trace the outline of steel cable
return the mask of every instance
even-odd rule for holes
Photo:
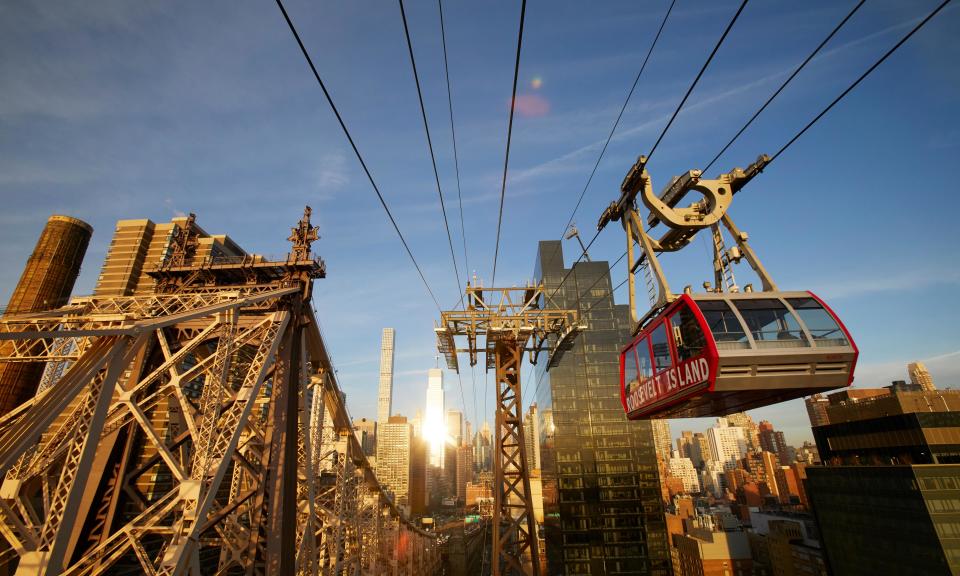
[[[370,171],[349,131],[326,86],[319,74],[294,25],[281,0],[275,0],[288,26],[323,93],[352,149],[376,194],[381,204],[396,232],[406,252],[417,271],[425,288],[434,302],[438,310],[441,310],[439,302],[429,284],[420,266],[412,252]]]

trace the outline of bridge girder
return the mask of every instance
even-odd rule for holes
[[[439,551],[435,536],[418,530],[403,517],[360,449],[309,298],[311,277],[290,275],[270,285],[196,286],[171,281],[179,292],[138,296],[77,298],[65,307],[47,312],[0,318],[0,362],[47,362],[38,395],[0,418],[0,535],[7,545],[0,547],[0,563],[22,574],[97,574],[121,566],[154,575],[193,574],[376,574],[386,566],[406,567],[401,573],[431,574],[439,568]],[[275,268],[296,272],[310,253],[302,251]],[[406,537],[391,541],[391,531]]]

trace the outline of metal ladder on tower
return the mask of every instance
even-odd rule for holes
[[[740,292],[736,282],[731,264],[731,255],[727,252],[719,224],[713,224],[711,227],[714,249],[714,262],[716,285],[716,289],[720,291],[733,292]]]
[[[643,274],[644,280],[646,286],[649,306],[651,309],[656,305],[658,297],[658,288],[649,266],[648,260],[645,257],[640,264],[640,268]]]

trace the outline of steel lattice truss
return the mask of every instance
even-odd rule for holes
[[[467,306],[463,310],[443,311],[439,325],[435,329],[439,351],[444,355],[448,368],[459,371],[458,353],[468,353],[471,366],[476,364],[479,352],[486,352],[486,370],[495,369],[495,347],[497,342],[504,340],[520,343],[522,351],[529,352],[531,363],[535,364],[541,351],[548,347],[551,367],[569,347],[570,342],[585,328],[579,324],[577,311],[545,308],[543,300],[548,297],[541,284],[519,288],[491,288],[473,287],[468,285],[466,289]],[[456,348],[455,336],[465,336],[467,347]],[[479,342],[481,336],[485,337],[485,345],[481,346]],[[552,347],[549,340],[554,337]]]
[[[59,310],[0,319],[0,362],[39,361],[48,363],[37,396],[0,419],[0,534],[8,545],[0,547],[0,565],[18,563],[18,574],[318,574],[435,573],[440,549],[434,536],[414,530],[400,515],[359,447],[303,283],[280,282],[270,285],[195,289],[184,293],[126,297],[77,299]]]
[[[546,308],[547,297],[542,284],[518,288],[466,288],[466,306],[464,310],[442,311],[440,324],[435,328],[439,351],[445,356],[448,368],[459,370],[457,353],[468,353],[473,366],[480,352],[485,352],[487,369],[496,369],[496,421],[493,489],[495,502],[492,517],[492,549],[493,575],[514,574],[536,576],[541,572],[524,435],[520,370],[524,352],[529,352],[531,363],[535,363],[541,351],[549,347],[548,367],[556,364],[584,327],[580,324],[578,311]],[[466,348],[456,348],[456,336],[466,337]]]

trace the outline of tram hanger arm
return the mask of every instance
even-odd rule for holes
[[[621,185],[621,196],[616,202],[612,202],[602,214],[597,225],[597,230],[601,232],[610,221],[618,221],[629,210],[633,208],[637,194],[649,183],[649,176],[645,169],[648,156],[640,155],[634,165],[630,168]]]
[[[765,154],[761,154],[754,163],[750,164],[746,169],[735,168],[727,174],[730,180],[731,193],[735,194],[755,177],[760,174],[771,161],[771,157]]]
[[[649,176],[645,168],[647,160],[647,156],[641,155],[627,173],[621,185],[621,197],[616,201],[611,203],[602,214],[597,225],[598,232],[603,230],[610,221],[619,221],[628,210],[633,208],[638,193],[650,184]],[[756,160],[745,169],[735,168],[728,173],[720,176],[726,180],[731,189],[731,194],[735,194],[760,173],[771,161],[770,155],[762,154]],[[699,171],[690,171],[680,177],[673,180],[662,195],[663,201],[671,206],[676,204],[682,196],[684,191],[699,180],[701,175]],[[651,215],[652,221],[650,225],[655,225],[659,220]]]

